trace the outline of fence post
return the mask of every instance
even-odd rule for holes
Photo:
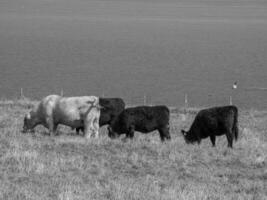
[[[232,86],[232,95],[234,95],[234,93],[237,88],[237,81],[235,81]],[[232,105],[233,104],[232,100],[232,96],[230,94],[229,100],[229,104]]]
[[[232,105],[232,96],[230,96],[229,99],[229,104]]]
[[[64,93],[63,89],[61,89],[61,92],[60,94],[63,98]]]
[[[185,108],[189,107],[188,106],[188,98],[187,94],[185,94],[184,105]]]
[[[23,91],[23,88],[21,88],[20,91],[20,97],[21,99],[25,98]]]
[[[144,93],[144,105],[146,105],[146,95]]]
[[[187,92],[184,97],[184,112],[186,115],[186,111],[188,107],[188,99]]]

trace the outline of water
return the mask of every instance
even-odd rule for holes
[[[112,0],[108,1],[64,0],[5,0],[0,2],[0,98],[13,98],[19,95],[20,87],[24,89],[25,96],[39,99],[48,94],[59,93],[63,89],[64,95],[69,96],[83,95],[118,96],[124,98],[128,104],[142,104],[145,95],[148,103],[157,104],[166,104],[172,106],[183,106],[184,94],[188,94],[188,102],[190,106],[204,106],[223,105],[229,103],[229,96],[232,96],[233,103],[243,108],[267,109],[267,90],[258,90],[257,88],[267,88],[267,2],[256,0],[241,0],[237,1],[215,0],[164,1],[154,0]],[[238,80],[238,89],[232,90],[232,84]]]

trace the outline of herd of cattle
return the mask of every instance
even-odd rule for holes
[[[155,106],[142,106],[126,108],[124,101],[120,98],[101,98],[94,96],[70,97],[63,97],[56,95],[50,95],[46,97],[24,117],[23,132],[32,131],[38,125],[42,125],[49,129],[50,134],[54,135],[59,124],[62,124],[70,127],[78,133],[82,131],[85,137],[89,138],[93,135],[98,138],[100,126],[108,125],[108,136],[111,138],[116,138],[125,133],[127,138],[133,138],[135,131],[146,133],[158,130],[161,141],[171,139],[169,128],[170,114],[168,107],[163,105]],[[234,106],[225,106],[221,107],[215,107],[201,110],[196,116],[189,130],[190,131],[181,130],[186,143],[200,143],[201,139],[209,137],[214,147],[215,145],[216,136],[225,134],[228,142],[228,147],[232,147],[233,143],[233,139],[237,140],[238,136],[238,109]]]

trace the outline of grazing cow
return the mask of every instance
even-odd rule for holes
[[[120,98],[99,98],[100,112],[99,126],[110,125],[115,118],[125,109],[125,105],[124,101]],[[81,129],[82,132],[83,130],[83,126],[76,128],[76,129],[77,135]]]
[[[170,113],[168,108],[165,106],[140,106],[138,107],[128,108],[123,111],[111,124],[108,128],[109,133],[109,137],[113,138],[125,133],[127,138],[133,138],[134,134],[134,131],[138,131],[143,133],[147,133],[158,129],[160,136],[162,142],[166,139],[171,139],[169,131],[169,117]]]
[[[93,132],[98,138],[99,128],[99,119],[100,115],[99,98],[94,96],[70,97],[63,97],[56,95],[49,95],[42,100],[32,111],[25,116],[24,121],[23,132],[34,129],[34,127],[40,124],[44,126],[49,129],[50,134],[54,135],[57,128],[58,124],[61,124],[69,126],[72,128],[76,128],[84,125],[85,131],[85,137],[90,138]]]
[[[215,107],[199,111],[194,120],[188,132],[184,130],[181,130],[185,140],[187,143],[191,143],[198,142],[200,145],[201,139],[209,137],[214,147],[215,145],[216,136],[219,136],[225,134],[227,138],[228,143],[228,147],[232,147],[233,143],[233,139],[238,140],[238,110],[236,106],[225,106],[223,107]]]

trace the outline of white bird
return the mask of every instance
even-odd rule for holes
[[[232,89],[237,89],[237,81],[235,82],[234,83],[232,87]]]

